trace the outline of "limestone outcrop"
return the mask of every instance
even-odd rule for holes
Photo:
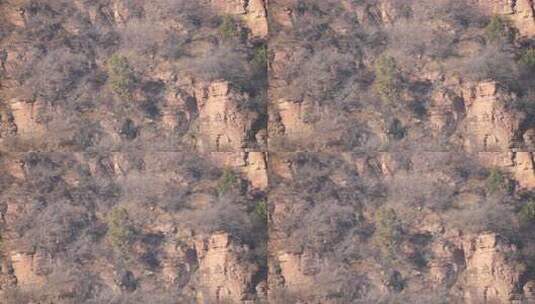
[[[246,94],[235,91],[228,82],[214,82],[204,86],[200,87],[196,90],[195,97],[197,101],[199,112],[198,124],[199,126],[199,133],[198,146],[201,151],[236,151],[263,143],[256,143],[256,133],[259,131],[257,122],[260,118],[258,113],[246,110],[246,104],[249,98]]]
[[[216,164],[222,167],[231,168],[244,174],[244,175],[254,188],[261,190],[266,190],[268,186],[267,157],[266,152],[215,152],[208,155],[212,158]]]
[[[509,110],[515,97],[511,94],[505,91],[495,82],[484,82],[473,85],[469,85],[463,92],[463,97],[466,109],[465,128],[466,135],[465,142],[465,146],[468,151],[506,151],[513,147],[518,142],[521,120],[518,114],[513,111]]]
[[[494,234],[482,234],[471,239],[465,240],[463,244],[466,266],[461,284],[467,303],[480,303],[481,301],[489,303],[495,302],[502,303],[509,303],[515,299],[515,295],[519,292],[518,288],[521,278],[521,274],[515,269],[515,265],[508,260],[508,255],[514,254],[516,247]]]
[[[429,112],[429,119],[432,128],[436,135],[441,134],[450,134],[454,132],[459,123],[464,117],[464,104],[463,100],[447,89],[436,91],[432,98],[432,103]]]
[[[318,270],[318,258],[312,254],[308,253],[298,254],[280,252],[276,258],[281,278],[285,287],[292,292],[302,292],[308,290],[314,286],[314,280],[313,276]]]
[[[490,13],[502,15],[510,19],[519,32],[521,36],[529,38],[535,36],[535,3],[531,0],[478,0],[478,4],[485,8]]]
[[[245,259],[249,250],[246,246],[235,244],[232,240],[230,235],[222,233],[212,235],[206,238],[200,239],[195,242],[195,248],[197,252],[198,262],[199,267],[198,272],[198,278],[201,292],[198,296],[199,303],[223,302],[225,301],[240,302],[247,300],[247,296],[254,287],[254,274],[258,270],[254,264],[247,263]]]
[[[520,188],[527,190],[535,188],[535,165],[533,152],[523,151],[519,151],[517,152],[487,153],[483,152],[477,154],[478,158],[480,159],[481,163],[490,168],[499,168],[507,172],[509,172]]]
[[[253,38],[266,38],[268,33],[268,25],[266,5],[263,0],[212,0],[214,7],[226,14],[233,15],[243,18],[244,23],[250,30]]]
[[[34,102],[28,102],[20,100],[16,100],[11,103],[11,111],[13,118],[13,124],[16,126],[17,134],[22,137],[37,137],[45,131],[45,125],[40,122],[40,118],[39,113],[43,114],[46,106],[42,100]]]
[[[40,252],[35,253],[13,252],[10,257],[11,265],[15,277],[17,281],[17,286],[29,289],[41,286],[46,282],[43,266],[46,265],[47,256]]]
[[[522,273],[517,262],[510,258],[519,250],[512,244],[497,234],[491,233],[483,233],[478,235],[452,236],[433,243],[433,258],[430,262],[430,274],[437,287],[446,285],[458,291],[462,298],[464,303],[512,303],[530,295],[522,290]],[[528,285],[523,289],[529,289]]]

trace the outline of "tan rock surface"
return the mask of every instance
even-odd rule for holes
[[[464,104],[452,93],[446,90],[440,90],[433,95],[431,107],[429,111],[429,120],[436,135],[442,132],[449,132],[454,131],[459,121],[463,118],[464,110]]]
[[[219,166],[232,168],[244,174],[253,187],[264,191],[268,185],[267,158],[267,154],[263,152],[215,152],[208,154],[218,166]]]
[[[505,91],[495,82],[483,82],[474,85],[470,85],[464,90],[463,94],[466,110],[465,127],[465,146],[468,151],[507,151],[515,144],[516,136],[520,128],[520,120],[517,113],[507,110],[506,106],[516,97]]]
[[[535,5],[533,0],[478,0],[478,3],[489,12],[492,13],[506,16],[510,19],[518,30],[521,36],[528,37],[533,37],[535,34]]]
[[[267,13],[264,0],[212,0],[214,6],[220,10],[227,14],[241,16],[246,25],[251,31],[252,37],[264,38],[268,35],[268,28]]]
[[[0,114],[0,139],[16,135],[17,131],[17,127],[15,123],[14,122],[14,118],[11,112],[9,111],[2,111]]]
[[[465,295],[466,303],[481,303],[482,300],[486,303],[510,303],[516,291],[515,288],[519,284],[521,275],[507,259],[507,254],[512,254],[517,250],[515,246],[508,243],[495,234],[490,233],[488,234],[482,234],[464,241],[463,246],[465,255],[466,267],[462,288],[465,290]]]
[[[255,265],[247,263],[244,259],[249,249],[244,245],[234,244],[229,234],[224,233],[214,234],[206,238],[200,239],[195,242],[195,247],[197,252],[199,268],[197,271],[199,276],[199,283],[201,287],[201,294],[199,295],[200,303],[213,301],[218,302],[229,300],[236,303],[244,300],[252,283],[254,273],[257,270]]]
[[[43,132],[45,131],[45,126],[39,122],[39,112],[44,110],[46,106],[44,101],[40,100],[33,102],[29,102],[21,100],[15,100],[10,103],[11,112],[13,116],[13,122],[17,129],[17,133],[19,136],[28,138],[37,137]]]
[[[35,254],[31,254],[20,252],[15,252],[11,254],[11,261],[14,274],[17,280],[17,285],[23,288],[30,288],[37,287],[45,283],[45,277],[40,274],[41,268],[40,270],[41,264],[46,257],[39,253]]]
[[[199,87],[196,91],[196,95],[199,111],[199,139],[198,146],[201,151],[237,151],[246,147],[254,132],[253,128],[255,120],[259,117],[257,113],[246,111],[243,108],[249,97],[246,94],[237,92],[232,88],[228,82],[213,82],[207,85]]]
[[[277,104],[278,113],[280,117],[280,121],[284,127],[285,134],[289,139],[294,140],[302,140],[312,135],[312,125],[305,122],[306,113],[304,108],[303,103],[284,100],[280,100]]]
[[[309,272],[310,268],[314,266],[316,259],[309,254],[280,253],[278,256],[278,262],[285,285],[291,292],[298,292],[304,290],[310,290],[314,283],[313,277],[311,277]]]
[[[512,176],[521,188],[526,189],[533,189],[535,186],[535,171],[534,152],[503,152],[499,153],[487,152],[482,152],[477,154],[482,164],[488,167],[495,167],[500,168],[512,174]]]

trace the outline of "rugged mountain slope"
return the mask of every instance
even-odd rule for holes
[[[533,114],[527,105],[533,103],[534,65],[526,64],[533,51],[534,24],[533,3],[529,1],[271,1],[270,6],[270,113],[269,136],[271,156],[271,187],[268,197],[271,214],[269,225],[270,271],[268,277],[270,298],[279,303],[302,301],[309,303],[533,303],[532,236],[533,222],[524,218],[531,205],[535,169],[533,161]]]
[[[2,176],[2,238],[1,303],[168,303],[257,302],[266,299],[266,202],[267,178],[266,155],[266,75],[265,40],[267,33],[266,10],[262,1],[209,1],[201,2],[164,0],[160,1],[6,1],[0,2],[2,59],[0,135]]]
[[[535,303],[535,109],[535,8],[532,0],[404,0],[202,0],[97,0],[0,0],[0,299],[5,303]]]

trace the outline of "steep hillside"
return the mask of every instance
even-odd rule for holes
[[[532,1],[279,1],[270,1],[269,135],[271,186],[268,198],[270,208],[269,235],[270,271],[268,278],[270,299],[278,303],[517,303],[534,303],[533,240],[533,190],[535,179],[533,135],[534,59],[535,15]]]
[[[208,1],[202,2],[169,0],[151,1],[29,1],[0,1],[1,34],[0,147],[2,236],[0,284],[1,303],[169,303],[258,302],[266,299],[267,260],[266,195],[268,179],[265,153],[267,129],[266,83],[267,77],[266,52],[267,14],[262,1]]]
[[[286,303],[313,304],[378,303],[535,304],[535,3],[531,0],[150,0],[0,0],[0,304],[118,303]]]

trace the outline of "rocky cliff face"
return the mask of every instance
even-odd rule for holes
[[[519,1],[478,1],[479,5],[491,12],[494,13],[510,17],[510,18],[521,35],[529,37],[533,37],[535,34],[535,7],[533,1],[529,0],[523,0]]]
[[[439,172],[433,163],[445,161],[455,166],[457,154],[425,152],[408,161],[397,153],[383,153],[372,158],[344,153],[340,165],[357,176],[383,180],[389,193],[398,193],[400,202],[393,203],[399,216],[404,217],[401,207],[408,203],[419,210],[406,214],[410,219],[404,219],[403,234],[395,243],[390,243],[383,254],[375,234],[369,235],[366,231],[370,222],[377,221],[377,215],[364,204],[373,204],[373,198],[361,199],[350,208],[335,193],[344,197],[346,187],[370,193],[377,184],[366,190],[365,186],[352,186],[347,174],[326,174],[324,186],[316,185],[323,191],[322,200],[309,189],[306,195],[293,195],[286,192],[289,183],[296,183],[303,160],[290,154],[279,155],[273,162],[274,173],[280,178],[269,196],[272,207],[270,226],[271,270],[269,277],[273,301],[285,302],[295,296],[302,299],[322,298],[329,294],[340,292],[351,294],[343,285],[331,286],[327,283],[336,278],[344,282],[352,282],[353,296],[367,294],[373,299],[393,293],[401,292],[400,299],[405,299],[402,294],[420,293],[429,287],[438,298],[421,296],[414,299],[436,302],[445,297],[455,303],[529,303],[531,294],[528,290],[531,279],[522,260],[517,259],[521,251],[504,236],[487,230],[498,230],[500,225],[515,225],[511,219],[504,219],[503,223],[488,210],[484,211],[478,208],[491,208],[485,200],[489,200],[461,186],[461,193],[448,196],[457,182],[445,165]],[[454,210],[438,211],[436,203],[447,203],[451,200],[457,208],[466,209],[470,224]],[[343,232],[334,228],[355,220],[346,214],[357,213],[359,224],[357,229]],[[424,189],[437,186],[436,182],[451,190],[442,189],[438,195],[450,197],[444,201]],[[418,184],[408,189],[397,185],[400,178],[413,180]],[[309,159],[323,163],[334,155],[311,154]],[[310,206],[304,199],[314,199],[318,206]],[[483,222],[490,221],[481,226],[480,212],[485,213]],[[395,247],[395,256],[390,256],[391,245]],[[344,262],[340,261],[340,252],[344,253]],[[324,288],[317,287],[317,282],[323,282]],[[442,294],[445,287],[449,290],[448,295]],[[279,293],[281,288],[285,290],[284,297]],[[317,207],[323,215],[315,214]],[[302,218],[297,224],[294,218]],[[408,258],[404,262],[400,255]],[[289,233],[288,227],[293,227]]]
[[[481,235],[465,244],[466,272],[466,287],[467,291],[465,295],[469,302],[476,302],[482,299],[489,302],[506,302],[514,300],[515,292],[520,280],[518,272],[514,269],[514,265],[510,265],[507,261],[507,255],[513,253],[516,249],[515,247],[502,242],[496,235]]]
[[[199,265],[199,285],[207,291],[201,295],[201,302],[207,302],[203,299],[209,299],[214,302],[222,302],[230,300],[232,302],[241,302],[247,299],[248,295],[256,292],[254,289],[253,274],[258,271],[256,265],[245,263],[238,258],[247,255],[248,248],[232,246],[231,241],[228,235],[213,235],[205,240],[200,240],[196,242],[195,246],[198,253]]]
[[[243,20],[252,33],[253,37],[266,38],[268,34],[267,5],[263,0],[233,0],[229,1],[221,0],[216,0],[212,3],[217,9],[226,14],[239,15],[243,16]]]
[[[468,139],[465,143],[466,149],[470,150],[491,151],[507,150],[514,146],[515,136],[518,132],[520,120],[515,117],[515,113],[511,113],[505,109],[505,105],[512,102],[512,98],[499,93],[495,83],[482,83],[464,93],[466,96],[466,129],[469,137],[473,138],[472,140]]]
[[[56,303],[117,300],[131,302],[225,303],[262,301],[266,295],[262,253],[263,226],[261,211],[254,212],[268,187],[265,147],[265,109],[250,106],[263,89],[251,88],[242,91],[233,80],[250,72],[256,78],[263,65],[248,63],[267,36],[266,3],[259,1],[205,1],[197,4],[186,1],[160,1],[148,4],[137,1],[64,2],[44,1],[10,1],[1,4],[1,113],[0,121],[2,153],[2,237],[1,302],[26,303],[44,301]],[[43,221],[50,224],[41,231],[27,220],[36,220],[33,198],[17,197],[30,184],[44,186],[50,177],[56,180],[41,198]],[[125,65],[118,69],[115,88],[109,87],[110,56],[113,52]],[[81,188],[98,179],[110,191],[96,196]],[[89,237],[83,260],[74,263],[70,258],[81,255],[70,253],[84,237]],[[199,56],[208,48],[221,54],[218,62],[208,63]],[[127,41],[138,41],[134,57],[120,50]],[[157,205],[128,208],[125,200],[134,204],[151,201]],[[40,165],[55,166],[59,171],[37,170]],[[27,77],[38,69],[44,78]],[[119,210],[118,215],[113,221],[109,216],[110,210]],[[99,292],[93,294],[82,292],[86,287]],[[152,31],[157,24],[166,32]],[[82,232],[91,226],[96,234]],[[86,198],[71,196],[74,190]],[[65,280],[72,282],[56,289]],[[192,193],[192,183],[200,183]],[[172,164],[179,161],[184,170]],[[68,276],[80,270],[76,278]],[[51,292],[38,295],[40,289]],[[212,64],[221,65],[214,70]],[[35,149],[48,152],[31,152]]]
[[[199,108],[199,128],[200,138],[199,149],[207,151],[238,151],[249,147],[247,146],[260,147],[266,146],[259,134],[263,126],[259,122],[260,118],[257,112],[250,112],[244,108],[250,97],[239,93],[233,92],[228,83],[211,83],[208,87],[199,89],[196,94]]]

